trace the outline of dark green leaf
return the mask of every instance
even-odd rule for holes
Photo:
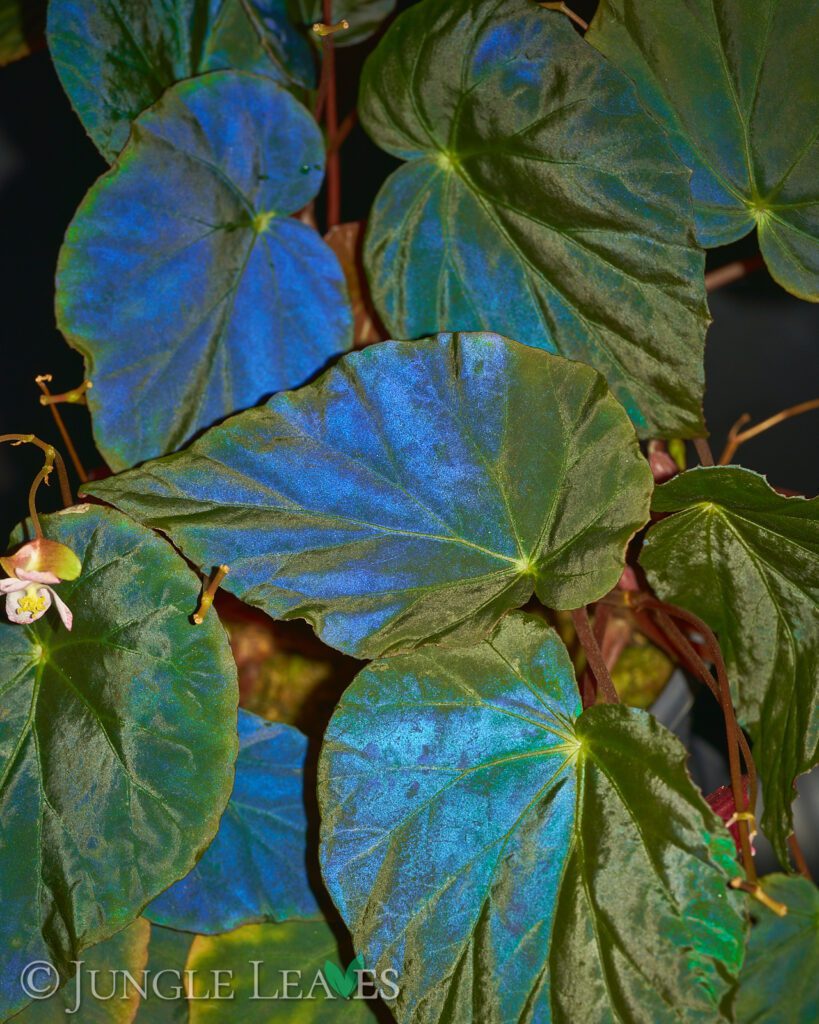
[[[3,710],[0,720],[0,895],[3,911],[0,927],[0,1016],[21,1004],[20,971],[33,959],[51,960],[65,976],[82,950],[111,936],[131,921],[151,899],[188,872],[213,838],[231,791],[236,750],[236,678],[227,638],[215,615],[196,628],[188,621],[198,597],[199,581],[165,541],[120,514],[100,507],[81,506],[43,520],[46,536],[72,547],[84,565],[80,577],[55,588],[74,614],[73,632],[68,633],[53,610],[31,626],[0,624],[0,688]]]
[[[147,968],[149,939],[152,926],[145,920],[140,918],[111,938],[87,951],[83,956],[79,976],[73,978],[57,994],[46,1000],[33,1002],[20,1014],[14,1017],[15,1024],[63,1024],[67,1021],[78,1020],[85,1024],[132,1024],[140,1002],[140,992],[122,975],[128,971],[138,984],[142,984],[142,972]],[[48,981],[47,974],[34,977],[34,984],[42,989]],[[89,981],[92,971],[98,971],[92,991]],[[94,998],[94,991],[102,998]]]
[[[688,176],[660,129],[641,107],[628,80],[580,39],[565,18],[523,0],[427,0],[404,13],[390,29],[365,67],[361,97],[361,121],[379,146],[409,162],[390,177],[375,200],[364,253],[375,303],[393,337],[414,338],[442,330],[493,330],[517,340],[590,363],[603,373],[642,436],[690,436],[702,433],[703,341],[708,319],[703,281],[703,255],[695,244]]]
[[[314,70],[308,43],[287,20],[287,0],[76,0],[50,0],[48,23],[48,42],[59,77],[82,123],[104,156],[113,161],[127,141],[132,121],[175,83],[209,71],[237,69],[259,73],[285,84],[291,78],[302,85],[312,85]]]
[[[223,932],[251,922],[309,917],[318,914],[318,907],[308,881],[304,767],[308,739],[289,725],[269,723],[240,708],[239,715],[239,749],[233,793],[215,839],[191,873],[154,901],[145,912],[150,921],[173,928],[207,935]]]
[[[705,246],[723,245],[757,228],[760,247],[773,277],[784,287],[803,298],[819,300],[819,151],[816,128],[819,117],[819,95],[814,64],[819,43],[819,5],[798,0],[763,0],[717,3],[712,0],[602,0],[586,38],[634,80],[641,100],[667,129],[674,149],[693,172],[692,184],[699,237]]]
[[[722,1019],[720,1004],[742,964],[744,932],[741,898],[727,888],[736,869],[733,843],[687,777],[684,747],[648,714],[620,706],[595,706],[582,714],[570,658],[558,635],[539,619],[515,613],[505,618],[488,641],[460,650],[426,648],[369,665],[346,692],[328,729],[319,770],[323,872],[329,889],[369,967],[397,969],[401,988],[396,1017],[411,1024],[503,1021],[655,1024],[668,1021],[712,1023]]]
[[[357,44],[369,38],[394,11],[397,0],[334,0],[332,7],[332,15],[335,23],[345,19],[349,25],[348,29],[334,33],[334,42],[337,47],[344,47]],[[323,0],[299,0],[299,6],[304,24],[308,27],[317,22],[323,22]]]
[[[351,343],[352,319],[341,269],[334,255],[312,228],[287,215],[306,205],[320,187],[324,160],[323,143],[316,123],[295,99],[268,79],[239,72],[218,72],[177,85],[137,121],[133,138],[113,169],[93,186],[67,232],[58,267],[57,319],[69,342],[83,353],[94,387],[88,394],[98,448],[115,470],[175,449],[204,427],[277,391],[301,384]]]
[[[206,992],[214,970],[233,971],[229,987],[224,990],[235,994],[232,1000],[192,1001],[190,1005],[190,1024],[231,1024],[238,1020],[245,1024],[375,1024],[366,999],[345,1000],[333,994],[324,974],[325,961],[329,958],[336,962],[339,957],[337,938],[324,921],[280,924],[250,925],[219,937],[196,937],[187,966],[193,972],[193,994],[200,999]],[[296,991],[308,996],[319,974],[325,980],[316,984],[312,999],[295,999]],[[285,979],[289,984],[290,1000],[283,1000]],[[292,972],[283,980],[282,971]],[[368,981],[366,991],[371,994],[372,988]],[[259,966],[254,970],[253,961],[259,961]],[[271,998],[278,991],[279,999]]]
[[[534,591],[551,608],[574,608],[599,598],[618,582],[628,540],[644,522],[653,480],[627,417],[593,369],[489,334],[444,335],[417,343],[388,342],[348,356],[314,384],[227,421],[179,455],[91,486],[88,490],[168,534],[190,559],[201,565],[229,564],[226,588],[277,618],[306,617],[332,646],[365,658],[443,638],[473,640],[483,636],[506,610],[525,604]]]
[[[806,1024],[819,1020],[819,892],[814,884],[803,878],[770,875],[763,880],[763,888],[768,895],[788,908],[788,914],[782,918],[761,904],[753,903],[753,912],[758,921],[751,931],[745,963],[742,970],[736,1004],[736,1024]]]
[[[786,839],[792,828],[793,779],[819,762],[819,499],[786,498],[773,491],[761,476],[733,466],[690,470],[655,491],[653,510],[675,514],[651,528],[640,559],[658,596],[698,614],[717,634],[727,665],[738,715],[754,741],[754,756],[763,780],[765,801],[764,828],[782,863],[788,863]]]

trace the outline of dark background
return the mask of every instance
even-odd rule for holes
[[[53,279],[62,236],[84,194],[106,167],[72,111],[53,70],[46,50],[0,70],[0,279],[2,319],[0,342],[0,432],[32,433],[63,448],[48,409],[40,407],[35,375],[53,373],[53,391],[64,391],[79,384],[84,376],[81,358],[67,346],[55,328]],[[716,455],[721,451],[728,428],[745,411],[757,422],[784,408],[819,395],[819,307],[787,295],[763,269],[710,296],[713,323],[708,335],[706,354],[706,414]],[[736,461],[767,475],[773,485],[810,495],[817,493],[817,411],[779,426],[742,447]],[[365,219],[379,185],[398,163],[375,147],[357,126],[343,148],[343,220]],[[41,454],[30,447],[0,447],[0,545],[11,527],[25,515],[27,488],[42,464]],[[692,768],[707,791],[728,778],[720,752],[722,721],[709,697],[699,697],[689,719],[695,739],[685,738],[693,753]],[[358,68],[373,43],[338,52],[341,116],[354,106]],[[95,451],[87,412],[83,407],[63,406],[63,415],[87,468],[102,463]],[[709,269],[758,252],[753,234],[732,246],[708,252]],[[815,776],[800,802],[799,816],[813,835],[819,814],[819,777]],[[42,509],[59,506],[56,483],[37,502]],[[574,0],[573,9],[588,19],[593,12],[594,2]],[[819,845],[801,833],[806,852],[819,864]]]

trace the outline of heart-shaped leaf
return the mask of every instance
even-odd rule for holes
[[[57,73],[82,123],[103,155],[111,162],[126,144],[133,120],[175,83],[211,71],[235,69],[259,73],[283,83],[294,81],[305,86],[313,85],[314,67],[309,45],[288,19],[287,0],[138,0],[50,0],[48,22],[48,43]]]
[[[139,918],[122,931],[84,953],[78,976],[73,977],[60,991],[49,999],[33,1002],[14,1018],[15,1024],[64,1024],[68,1020],[80,1020],[85,1024],[133,1024],[140,1004],[140,992],[123,974],[128,971],[138,986],[142,984],[142,973],[147,967],[151,926],[145,919]],[[41,973],[30,977],[34,987],[43,990],[49,979],[48,974]],[[94,978],[94,988],[88,983],[93,971],[99,972]]]
[[[751,932],[736,999],[736,1020],[741,1024],[776,1024],[817,1021],[819,1016],[819,890],[808,879],[771,875],[762,880],[766,894],[787,907],[787,913],[783,918],[761,904],[754,904],[753,912],[757,920]]]
[[[815,131],[819,115],[819,95],[814,68],[819,30],[819,5],[792,0],[756,0],[752,3],[693,0],[677,3],[665,0],[602,0],[586,38],[634,81],[641,100],[667,130],[676,152],[693,171],[692,186],[699,239],[706,245],[723,245],[746,234],[756,226],[760,247],[771,273],[782,286],[804,298],[819,300],[819,148]]]
[[[367,658],[443,638],[473,640],[482,637],[506,610],[524,604],[534,591],[549,608],[574,608],[599,598],[615,585],[622,571],[626,543],[645,520],[653,480],[626,415],[593,369],[492,335],[444,335],[418,343],[385,342],[349,356],[314,384],[227,421],[177,456],[90,486],[87,490],[168,534],[187,556],[200,565],[229,564],[226,588],[277,618],[307,618],[331,646]]]
[[[688,173],[671,150],[664,133],[642,108],[628,79],[581,41],[566,19],[522,0],[428,0],[401,14],[365,65],[360,104],[362,123],[379,146],[409,162],[390,177],[379,194],[370,219],[365,254],[375,304],[393,337],[414,338],[440,330],[493,330],[526,343],[590,363],[602,372],[643,436],[690,436],[702,433],[703,341],[707,321],[701,251],[695,246]]]
[[[369,665],[346,692],[328,729],[319,770],[323,873],[330,892],[371,968],[397,970],[401,987],[396,1016],[401,1022],[570,1021],[721,1021],[720,1003],[742,962],[744,931],[739,899],[726,888],[735,868],[733,843],[687,777],[684,747],[648,714],[620,706],[595,706],[582,714],[569,655],[555,632],[539,619],[517,613],[505,618],[488,641],[459,651],[430,647]]]
[[[793,780],[819,762],[819,499],[787,498],[775,493],[761,476],[737,467],[694,468],[657,489],[652,506],[656,512],[675,513],[650,529],[640,559],[659,597],[688,609],[704,619],[718,636],[729,674],[738,715],[754,741],[754,756],[763,780],[765,803],[763,826],[782,863],[788,863],[786,838],[792,830],[791,804],[795,796]]]
[[[374,1024],[375,1018],[366,999],[344,999],[335,994],[325,972],[327,959],[336,962],[339,958],[337,937],[324,921],[250,925],[219,937],[196,937],[186,966],[191,974],[193,999],[190,1004],[190,1024],[232,1024],[238,1019],[247,1024]],[[233,993],[233,999],[204,1000],[214,970],[231,972],[224,994]],[[369,995],[373,993],[372,979],[368,978],[365,992]]]
[[[359,44],[374,34],[395,9],[396,0],[334,0],[332,7],[333,22],[347,21],[349,28],[334,33],[334,43],[338,48]],[[306,27],[323,20],[323,0],[298,0],[303,21]]]
[[[35,959],[51,960],[65,977],[83,949],[102,941],[129,923],[151,899],[188,872],[213,838],[231,791],[236,750],[236,676],[225,632],[214,615],[197,628],[188,621],[199,592],[199,580],[164,540],[115,511],[82,505],[43,519],[46,537],[68,545],[83,562],[79,579],[58,584],[59,595],[74,612],[73,632],[68,633],[53,610],[31,626],[0,624],[0,688],[3,705],[0,727],[0,895],[3,911],[0,932],[0,1016],[24,1002],[19,982],[21,969]]]
[[[352,317],[338,260],[313,229],[289,216],[313,198],[321,184],[324,156],[320,130],[305,109],[285,91],[267,79],[238,72],[215,72],[177,85],[137,121],[133,138],[114,168],[91,189],[68,230],[57,270],[57,321],[70,343],[84,354],[94,386],[88,395],[98,447],[112,468],[119,469],[178,448],[196,432],[231,413],[253,405],[272,392],[299,385],[351,344]]]
[[[149,920],[168,927],[203,934],[222,933],[247,923],[316,915],[319,910],[308,882],[306,862],[307,824],[304,803],[304,764],[308,740],[292,726],[270,723],[240,708],[238,721],[239,745],[234,790],[215,839],[191,873],[154,901],[145,913]]]

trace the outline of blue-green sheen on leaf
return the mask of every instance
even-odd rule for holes
[[[360,103],[362,123],[378,145],[408,162],[388,179],[376,200],[369,223],[364,256],[375,304],[393,337],[416,338],[441,330],[492,330],[528,344],[590,363],[603,373],[643,437],[702,435],[703,345],[708,318],[703,280],[703,253],[695,246],[688,171],[675,156],[661,128],[644,111],[629,80],[579,38],[565,18],[522,0],[425,0],[398,17],[364,67]]]
[[[57,279],[57,321],[70,343],[83,354],[94,386],[88,395],[98,447],[112,468],[119,469],[178,448],[197,431],[284,388],[297,387],[352,343],[352,318],[342,271],[334,254],[313,229],[289,216],[309,202],[321,186],[324,156],[320,130],[305,109],[284,90],[267,79],[239,72],[216,72],[177,85],[135,123],[133,138],[113,169],[92,187],[68,230],[60,256]]]
[[[714,467],[689,470],[656,490],[652,510],[674,514],[654,525],[647,536],[640,560],[657,595],[700,616],[717,634],[728,670],[738,717],[753,739],[755,761],[762,777],[765,805],[762,825],[783,864],[789,863],[786,840],[792,829],[793,780],[819,762],[819,499],[780,496],[756,473],[737,467]]]
[[[469,641],[481,638],[506,610],[525,604],[534,591],[548,607],[573,609],[603,596],[621,576],[627,541],[646,520],[653,480],[625,413],[592,368],[492,335],[462,333],[409,343],[387,342],[348,356],[315,383],[227,421],[179,454],[86,489],[168,535],[197,565],[230,565],[224,587],[277,618],[306,617],[331,646],[366,658],[440,639]]]
[[[50,0],[48,18],[48,42],[55,68],[78,116],[102,154],[111,162],[126,144],[133,120],[175,83],[206,72],[230,69],[257,72],[282,83],[314,84],[314,67],[309,45],[288,18],[287,0]]]
[[[752,909],[756,922],[751,932],[736,999],[736,1024],[808,1024],[819,1019],[819,889],[807,879],[774,875],[763,878],[762,885],[768,895],[788,908],[787,916],[780,917],[762,904],[754,903]]]
[[[155,900],[145,913],[151,921],[168,927],[203,934],[221,933],[252,922],[301,918],[319,913],[307,876],[307,825],[304,801],[304,765],[308,739],[292,726],[268,722],[240,708],[238,721],[239,749],[233,794],[224,814],[215,840],[189,875]]]
[[[214,615],[197,628],[188,621],[200,593],[200,581],[165,541],[116,511],[82,505],[42,519],[45,535],[70,547],[82,561],[82,575],[55,588],[74,614],[73,631],[68,633],[53,610],[31,626],[0,623],[0,836],[0,1017],[25,1002],[19,981],[24,966],[37,959],[52,961],[66,977],[82,950],[106,939],[132,921],[147,903],[190,870],[214,836],[231,791],[236,747],[237,676],[225,631]]]
[[[585,38],[632,78],[642,101],[666,129],[677,154],[693,171],[692,186],[699,239],[707,246],[723,245],[743,236],[757,226],[760,248],[772,275],[781,285],[800,297],[819,301],[819,150],[816,127],[819,116],[819,92],[814,63],[819,45],[819,4],[802,0],[733,0],[719,4],[713,0],[602,0]]]
[[[63,1024],[67,1021],[80,1020],[84,1024],[132,1024],[140,1005],[140,994],[136,987],[124,978],[123,972],[129,972],[138,985],[142,985],[142,973],[148,965],[148,952],[151,927],[147,920],[139,918],[126,928],[83,954],[79,977],[74,977],[49,999],[30,1003],[21,1013],[13,1018],[15,1024]],[[49,975],[41,973],[32,979],[35,986],[41,988],[48,984]],[[92,989],[90,980],[92,971],[97,971]],[[95,991],[101,998],[94,998]]]
[[[728,892],[728,880],[736,871],[731,840],[689,780],[684,747],[648,714],[621,706],[596,706],[582,714],[570,658],[558,635],[539,619],[513,613],[481,644],[457,650],[430,647],[369,665],[345,693],[328,728],[319,768],[323,873],[328,887],[370,969],[396,968],[402,987],[395,1014],[402,1024],[483,1024],[488,1021],[657,1024],[668,1021],[708,1024],[724,1019],[719,1006],[741,965],[744,941],[741,898]]]

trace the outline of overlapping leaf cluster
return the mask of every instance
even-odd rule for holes
[[[87,1004],[87,1020],[200,1021],[293,1019],[288,1003],[252,1000],[254,960],[333,979],[328,997],[307,1004],[305,1021],[374,1019],[365,1000],[350,999],[341,957],[398,979],[388,1007],[399,1022],[768,1020],[785,1003],[792,1019],[810,1019],[816,995],[796,982],[772,997],[788,945],[816,957],[815,889],[791,878],[765,883],[793,912],[785,924],[763,915],[751,933],[730,837],[687,776],[684,747],[648,713],[620,706],[582,707],[570,655],[545,615],[599,602],[619,583],[629,545],[655,512],[641,561],[657,594],[702,616],[722,642],[739,717],[751,734],[766,793],[766,828],[785,864],[793,780],[818,762],[817,500],[783,497],[739,467],[690,470],[657,490],[637,438],[689,438],[703,434],[704,246],[737,237],[755,223],[773,275],[796,295],[816,298],[816,148],[806,119],[775,128],[772,103],[784,48],[797,45],[790,4],[767,0],[752,13],[695,2],[671,8],[605,0],[585,40],[563,18],[525,0],[423,0],[396,18],[367,61],[361,82],[361,121],[376,143],[403,161],[375,198],[363,252],[373,303],[393,340],[350,354],[354,316],[338,259],[310,224],[325,165],[325,140],[316,122],[320,49],[304,30],[325,13],[323,3],[270,0],[50,0],[48,46],[73,107],[112,168],[93,186],[68,229],[57,272],[57,324],[86,361],[95,438],[115,476],[85,489],[108,506],[77,506],[44,521],[46,535],[74,549],[83,571],[60,589],[77,615],[70,635],[50,616],[28,626],[0,625],[0,892],[4,906],[0,1013],[22,1009],[21,970],[34,959],[53,961],[66,985],[54,1001],[24,1008],[20,1020],[60,1020],[76,995],[72,963],[87,949],[94,966],[194,972],[187,991]],[[229,640],[215,613],[191,625],[200,584],[185,560],[203,573],[227,564],[226,590],[276,619],[306,619],[335,650],[370,661],[342,697],[325,736],[317,773],[321,844],[311,815],[316,789],[305,736],[240,709]],[[395,3],[352,0],[330,6],[354,45],[377,31]],[[234,1002],[207,1001],[199,976],[235,967]],[[815,37],[815,4],[801,31]]]

